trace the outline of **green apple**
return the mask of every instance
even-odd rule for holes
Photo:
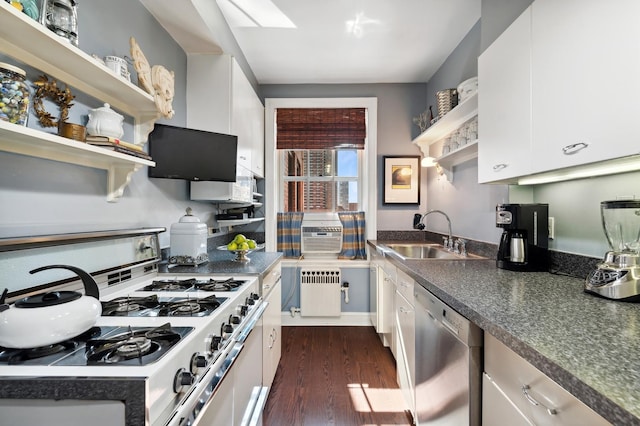
[[[255,240],[249,239],[247,242],[249,249],[255,249],[257,245]]]
[[[245,242],[246,242],[247,238],[242,234],[237,234],[234,239],[233,242],[237,243],[235,244],[239,244]]]
[[[227,250],[232,251],[234,251],[238,249],[238,245],[233,241],[228,244],[227,245]]]
[[[249,248],[249,246],[247,242],[243,242],[239,244],[238,247],[239,250],[248,250]]]

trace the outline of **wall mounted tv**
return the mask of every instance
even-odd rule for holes
[[[149,134],[149,153],[155,162],[157,166],[148,168],[148,176],[154,178],[182,179],[192,181],[219,181],[236,182],[237,136],[159,124],[155,124],[154,130]]]

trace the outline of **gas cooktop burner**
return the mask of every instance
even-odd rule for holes
[[[184,280],[171,279],[167,279],[155,280],[150,284],[141,289],[143,291],[183,291],[188,290],[192,288],[196,280],[193,278]]]
[[[161,307],[158,311],[158,316],[206,316],[213,312],[227,298],[217,298],[215,295],[199,299],[191,299],[181,300],[163,303]]]
[[[132,316],[141,311],[158,307],[159,303],[157,295],[151,295],[153,296],[141,297],[123,297],[111,300],[112,301],[102,302],[102,316]]]
[[[48,359],[55,360],[61,356],[72,352],[75,350],[88,339],[97,337],[101,335],[102,331],[101,327],[92,327],[90,330],[72,339],[64,341],[60,343],[33,348],[20,349],[0,348],[0,364],[16,365],[23,364],[46,364]]]
[[[195,289],[203,291],[232,291],[237,290],[240,286],[246,282],[245,280],[238,280],[231,278],[224,280],[220,280],[210,279],[207,281],[195,281]]]
[[[155,280],[150,284],[142,288],[141,291],[235,291],[247,281],[232,278],[216,280],[212,278],[207,280],[200,280],[195,278],[183,279],[182,280],[169,278],[165,279]]]
[[[86,356],[88,365],[146,365],[158,359],[180,340],[182,336],[178,329],[192,329],[183,327],[173,328],[167,323],[159,327],[134,330],[130,328],[127,332],[99,339],[90,339],[86,344]]]

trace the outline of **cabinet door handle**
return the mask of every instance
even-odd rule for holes
[[[583,149],[587,148],[588,144],[583,142],[579,142],[574,144],[568,145],[562,148],[563,154],[567,155],[571,155],[577,153]]]
[[[556,409],[547,407],[539,402],[529,394],[530,386],[526,384],[524,386],[523,384],[521,390],[525,397],[532,405],[537,406],[541,406],[546,409],[549,415],[556,415],[557,413]]]
[[[500,163],[493,166],[493,171],[496,172],[502,171],[504,169],[508,167],[508,165],[504,163]]]

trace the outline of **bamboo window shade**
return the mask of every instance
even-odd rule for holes
[[[364,149],[366,134],[366,108],[277,108],[276,113],[277,137],[277,149],[338,149],[342,148],[355,149]]]

